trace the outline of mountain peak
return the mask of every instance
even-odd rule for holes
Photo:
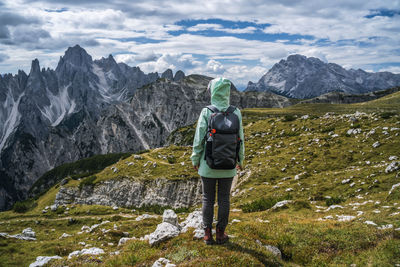
[[[287,57],[287,61],[291,61],[306,60],[307,58],[307,57],[303,55],[299,54],[292,54],[294,55],[290,55]]]
[[[92,57],[86,52],[87,51],[77,44],[78,45],[76,45],[72,47],[68,47],[63,57],[61,57],[57,67],[56,70],[59,70],[65,63],[69,63],[71,65],[82,68],[87,69],[89,69],[91,64],[92,64]]]
[[[173,73],[171,69],[168,69],[162,73],[161,78],[165,78],[171,80],[173,80]]]
[[[298,54],[293,54],[273,65],[273,67],[265,74],[261,78],[257,83],[248,84],[246,91],[268,91],[290,97],[299,98],[312,98],[333,91],[340,91],[352,94],[361,94],[377,90],[381,90],[400,85],[400,75],[388,73],[386,77],[383,73],[369,73],[359,70],[347,70],[335,63],[327,63],[316,57],[308,57]]]
[[[40,72],[40,68],[39,61],[36,57],[34,60],[32,60],[31,68],[29,76],[30,74],[30,76],[36,73],[39,73]]]

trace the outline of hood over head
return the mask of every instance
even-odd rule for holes
[[[211,95],[211,104],[215,106],[220,110],[226,108],[228,108],[230,104],[229,105],[230,95],[231,81],[223,77],[219,77],[210,81],[208,85],[208,90],[210,91]]]

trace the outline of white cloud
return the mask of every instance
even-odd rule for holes
[[[195,59],[191,54],[171,53],[167,53],[162,55],[155,61],[150,61],[137,64],[143,71],[148,72],[163,72],[168,68],[174,71],[183,70],[187,72],[195,68],[201,64],[201,62]]]
[[[224,27],[220,24],[215,24],[201,23],[187,28],[187,31],[194,32],[210,30],[223,32],[236,34],[253,33],[257,30],[255,27],[250,26],[243,28],[226,28]]]
[[[217,74],[223,73],[224,71],[225,70],[223,65],[219,62],[215,60],[212,59],[207,62],[207,70],[210,72]]]
[[[400,74],[400,66],[390,66],[392,67],[388,67],[379,69],[379,71],[383,72],[384,71],[392,72],[393,73]]]

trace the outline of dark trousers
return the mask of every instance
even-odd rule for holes
[[[218,183],[218,221],[216,226],[220,228],[225,229],[228,223],[229,214],[230,206],[230,194],[233,177],[229,178],[210,178],[202,177],[202,188],[203,196],[202,201],[203,205],[202,208],[203,222],[203,226],[212,228],[213,219],[214,213],[214,206],[216,191],[216,184]]]

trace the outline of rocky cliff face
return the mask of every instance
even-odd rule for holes
[[[55,70],[40,68],[38,59],[33,60],[29,76],[20,70],[17,75],[0,75],[0,210],[7,208],[16,200],[24,198],[27,191],[34,181],[46,171],[62,163],[72,161],[105,151],[107,145],[97,145],[108,138],[100,140],[94,139],[99,134],[93,129],[98,130],[99,117],[116,104],[127,102],[137,88],[159,79],[158,73],[145,74],[138,68],[132,68],[123,63],[117,64],[111,55],[106,59],[95,60],[79,45],[69,48],[61,58]]]
[[[351,94],[360,94],[378,90],[386,89],[400,85],[400,74],[396,74],[385,72],[369,73],[360,69],[356,70],[353,69],[347,70],[336,64],[332,63],[325,63],[316,58],[299,55],[291,55],[286,60],[282,60],[276,64],[256,83],[249,82],[248,86],[245,91],[268,91],[295,98],[312,98],[333,91],[338,91]]]
[[[177,180],[159,179],[143,181],[136,181],[127,178],[116,180],[109,180],[93,185],[84,186],[81,190],[77,187],[61,187],[56,196],[55,204],[86,204],[90,205],[92,204],[123,207],[141,207],[147,205],[152,205],[169,206],[173,208],[189,207],[200,203],[201,199],[201,180],[196,178],[185,180]]]

